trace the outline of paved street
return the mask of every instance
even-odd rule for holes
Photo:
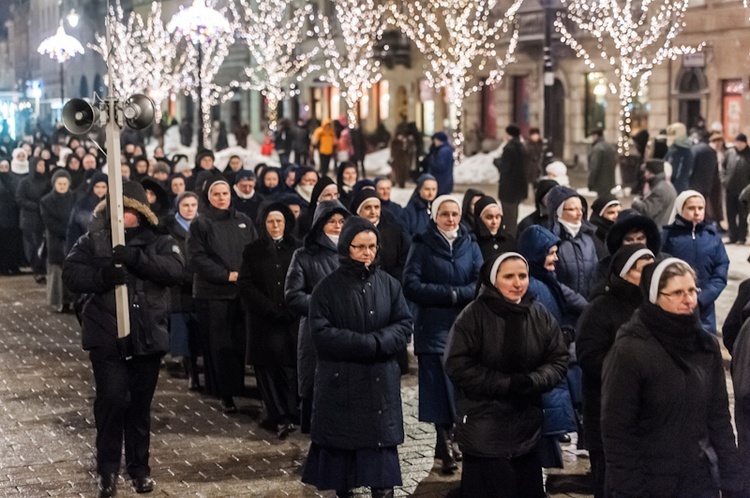
[[[72,314],[58,315],[46,309],[44,288],[34,283],[30,276],[0,278],[0,407],[2,414],[0,437],[0,496],[95,496],[93,396],[94,386],[87,355],[81,349],[77,322]],[[257,424],[261,415],[260,401],[251,397],[239,399],[240,413],[228,416],[220,413],[218,400],[186,391],[186,380],[176,378],[163,368],[153,408],[152,472],[158,484],[154,496],[264,496],[328,496],[300,483],[299,478],[308,444],[308,439],[296,433],[283,443]],[[418,422],[416,376],[410,375],[403,379],[403,397],[407,438],[400,450],[405,488],[397,491],[399,496],[440,497],[457,486],[460,476],[444,477],[432,471],[434,435],[432,427]],[[586,496],[579,477],[587,473],[588,459],[574,455],[573,446],[566,446],[566,470],[550,473],[548,483],[552,496]],[[750,247],[728,246],[731,261],[730,284],[718,303],[718,315],[721,321],[732,304],[739,281],[750,275],[750,265],[746,260]],[[122,480],[120,496],[136,496]],[[254,381],[249,374],[247,384],[252,387]]]

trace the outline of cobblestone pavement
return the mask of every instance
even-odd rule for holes
[[[34,284],[30,276],[0,278],[0,469],[0,497],[95,496],[94,443],[95,434],[92,410],[94,383],[86,353],[81,350],[78,324],[73,316],[52,313],[45,305],[44,287]],[[175,377],[165,369],[161,373],[153,408],[151,469],[158,486],[152,496],[200,497],[239,496],[282,497],[332,496],[301,484],[299,479],[309,441],[297,432],[283,442],[257,424],[262,414],[260,402],[251,396],[239,399],[240,413],[233,415],[222,415],[217,400],[187,391],[186,381]],[[396,496],[442,497],[458,486],[460,475],[444,477],[433,466],[434,433],[432,427],[417,421],[417,383],[414,374],[403,378],[403,394],[406,440],[400,448],[404,485]],[[564,447],[566,468],[548,475],[548,488],[552,496],[587,496],[583,478],[588,471],[588,459],[575,454],[574,444]],[[729,286],[718,302],[718,315],[722,320],[734,300],[738,283],[750,275],[750,265],[746,261],[750,247],[728,246],[731,261]],[[121,479],[119,496],[136,496]],[[252,376],[247,377],[247,384],[253,386]]]

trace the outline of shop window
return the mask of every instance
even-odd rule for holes
[[[592,72],[585,75],[585,136],[589,136],[593,130],[605,128],[606,109],[607,105],[606,99],[607,89],[606,81],[602,73],[596,72]]]

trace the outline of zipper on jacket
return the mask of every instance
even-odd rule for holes
[[[695,240],[696,240],[695,233],[695,225],[693,225],[692,232],[692,239]]]

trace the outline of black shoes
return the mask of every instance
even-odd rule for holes
[[[132,480],[133,487],[136,492],[140,494],[149,493],[153,491],[155,486],[155,481],[149,476],[143,476],[141,477],[137,477]]]
[[[571,443],[572,440],[569,434],[565,433],[567,434],[562,434],[558,436],[558,442],[563,443]]]
[[[393,488],[372,488],[371,493],[373,498],[394,498],[394,492]]]
[[[99,498],[110,498],[116,496],[117,492],[116,485],[117,485],[118,475],[116,474],[107,474],[99,476],[98,486]]]
[[[221,409],[224,414],[233,414],[238,412],[237,408],[232,398],[233,397],[221,398]]]
[[[436,426],[437,432],[437,438],[435,450],[435,458],[442,460],[441,471],[444,474],[453,474],[458,468],[451,444],[449,438],[449,429],[440,426]]]
[[[288,435],[296,429],[296,428],[292,423],[288,422],[284,422],[277,424],[277,437],[282,440],[286,439]]]

